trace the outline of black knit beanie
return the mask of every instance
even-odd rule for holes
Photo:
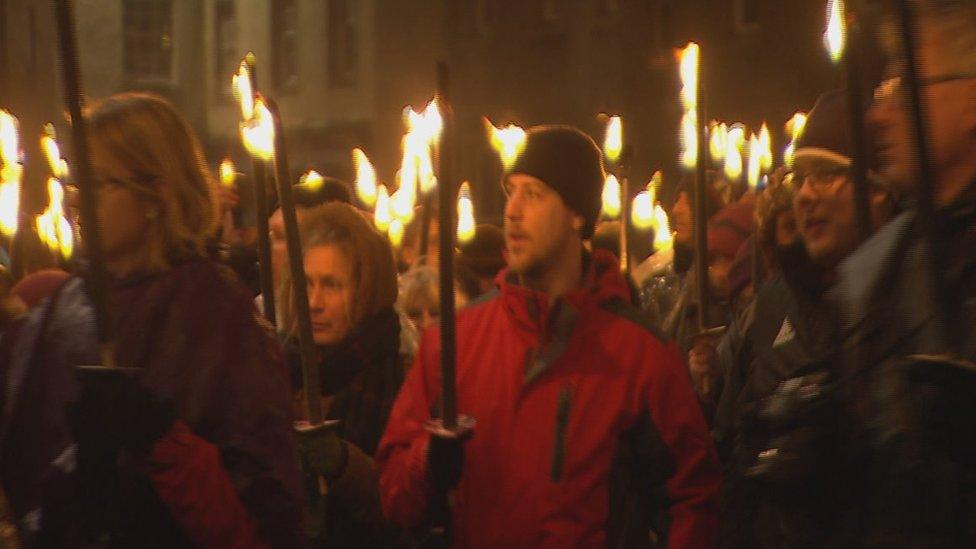
[[[584,240],[592,236],[601,207],[601,195],[605,177],[601,151],[592,138],[576,128],[562,125],[545,125],[531,128],[528,132],[524,149],[505,176],[515,173],[530,175],[543,181],[560,195],[567,207],[583,217],[585,221],[582,233]]]

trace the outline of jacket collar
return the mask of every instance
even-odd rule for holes
[[[630,292],[625,279],[619,270],[619,262],[612,253],[600,249],[592,252],[584,252],[583,267],[584,272],[582,284],[577,288],[557,298],[551,306],[549,294],[528,288],[519,284],[517,275],[508,269],[503,270],[496,279],[500,292],[501,298],[507,313],[520,330],[547,340],[551,330],[550,314],[567,307],[584,314],[598,308],[603,304],[613,300],[620,299],[631,302]]]

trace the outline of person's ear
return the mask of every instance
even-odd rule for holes
[[[585,219],[581,215],[574,214],[572,217],[572,228],[580,233],[583,229],[585,223]]]

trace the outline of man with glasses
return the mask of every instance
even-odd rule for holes
[[[931,180],[925,182],[919,166],[912,116],[903,74],[905,63],[896,24],[888,24],[889,79],[878,90],[867,118],[877,136],[877,152],[882,174],[909,194],[931,188],[935,215],[922,219],[914,208],[894,219],[841,266],[838,292],[845,349],[844,420],[849,472],[845,477],[850,499],[843,506],[850,511],[844,546],[920,547],[976,546],[976,438],[973,427],[976,398],[976,269],[976,4],[971,0],[916,0],[915,56],[931,167]],[[926,220],[934,227],[929,235],[924,229]]]
[[[837,418],[830,403],[839,368],[837,326],[826,296],[835,282],[837,265],[857,248],[857,222],[851,166],[852,160],[844,93],[824,93],[810,114],[806,130],[797,142],[792,180],[793,208],[800,240],[794,245],[778,245],[775,251],[783,272],[762,287],[752,306],[735,323],[718,347],[719,369],[726,374],[714,431],[727,471],[720,538],[723,547],[802,547],[823,545],[835,514],[833,474],[838,470]],[[883,180],[872,176],[870,194],[871,225],[877,228],[892,216],[894,196]]]

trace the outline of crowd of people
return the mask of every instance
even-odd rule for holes
[[[295,187],[304,282],[291,276],[282,211],[259,212],[231,191],[216,185],[195,133],[169,102],[153,94],[130,92],[100,100],[86,113],[108,289],[105,323],[99,323],[83,258],[71,270],[42,269],[15,280],[5,270],[0,280],[0,491],[3,502],[3,542],[31,547],[959,547],[976,545],[976,212],[976,7],[968,0],[921,0],[916,49],[932,167],[928,182],[919,166],[904,75],[905,53],[894,39],[886,41],[887,79],[878,86],[865,120],[872,159],[856,159],[845,93],[821,94],[795,147],[792,166],[776,170],[763,190],[747,191],[713,173],[704,187],[683,178],[662,195],[674,232],[673,245],[656,251],[635,242],[622,270],[617,225],[600,218],[604,155],[590,137],[572,126],[546,125],[529,128],[523,150],[503,174],[504,226],[478,225],[475,238],[455,252],[457,427],[448,428],[442,410],[438,224],[412,224],[396,249],[353,202],[348,184],[329,177],[316,189]],[[269,217],[274,296],[260,295],[252,218]],[[697,215],[707,216],[707,308],[699,307],[694,229]],[[303,365],[295,285],[306,287],[315,359]],[[866,161],[866,208],[857,208],[856,160]],[[320,403],[326,423],[309,425],[304,402]],[[302,367],[317,368],[319,387],[304,386]],[[918,204],[928,188],[935,206],[930,219]],[[274,297],[274,325],[261,313]]]

